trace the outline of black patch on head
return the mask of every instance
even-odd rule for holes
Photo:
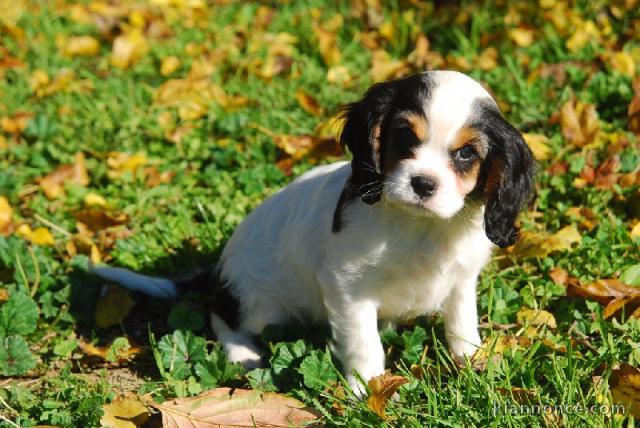
[[[492,242],[501,247],[506,247],[514,244],[517,239],[519,231],[515,224],[516,217],[521,209],[530,199],[533,189],[535,169],[532,153],[519,131],[503,118],[493,100],[486,98],[475,100],[472,117],[472,121],[470,125],[486,136],[488,141],[488,153],[482,165],[475,194],[481,194],[485,201],[484,227],[487,236]]]
[[[332,231],[337,233],[343,225],[341,214],[342,209],[345,204],[359,197],[364,203],[373,204],[379,201],[382,195],[385,165],[412,156],[412,150],[420,143],[403,114],[424,115],[424,106],[430,96],[434,83],[428,73],[421,73],[406,78],[375,84],[365,94],[362,99],[346,106],[342,113],[345,123],[340,136],[340,144],[347,147],[353,156],[351,163],[352,172],[339,198],[333,218]]]

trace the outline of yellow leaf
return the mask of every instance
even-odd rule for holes
[[[160,70],[161,74],[166,77],[172,74],[177,71],[181,64],[180,60],[175,56],[169,56],[162,59]]]
[[[98,54],[100,50],[100,45],[97,39],[93,37],[85,35],[86,36],[78,36],[70,37],[63,46],[63,53],[68,56],[72,57],[79,56],[92,56]]]
[[[3,196],[0,196],[0,235],[9,230],[9,228],[12,222],[12,218],[13,210],[7,198]]]
[[[102,207],[106,206],[106,200],[101,196],[93,192],[89,192],[89,193],[85,195],[84,200],[85,205],[90,206],[98,206]]]
[[[126,395],[115,398],[111,403],[103,405],[102,409],[104,413],[100,421],[101,427],[110,428],[133,428],[140,427],[147,422],[150,416],[149,410],[133,392]]]
[[[0,0],[0,11],[2,11],[0,14],[0,24],[5,24],[13,26],[15,25],[22,15],[26,8],[26,4],[24,0]]]
[[[54,199],[64,195],[64,183],[71,182],[83,186],[87,186],[90,180],[86,168],[84,155],[81,151],[75,154],[74,164],[68,164],[62,165],[55,170],[39,180],[39,184],[48,199]]]
[[[498,52],[495,47],[489,47],[481,52],[476,61],[477,66],[484,71],[489,71],[497,67]]]
[[[566,42],[566,46],[570,51],[575,52],[587,45],[590,41],[597,40],[601,38],[600,32],[594,22],[590,20],[579,22],[571,36]]]
[[[640,222],[639,222],[635,224],[630,233],[631,237],[634,238],[640,238]]]
[[[95,320],[97,325],[102,328],[106,328],[114,325],[121,324],[124,319],[129,313],[134,305],[134,301],[125,290],[115,285],[109,284],[107,288],[106,294],[100,297],[97,302],[96,307]]]
[[[341,60],[341,55],[337,45],[337,35],[335,32],[331,32],[319,26],[315,26],[313,30],[318,40],[318,47],[325,64],[329,66],[335,65]]]
[[[48,86],[50,82],[50,78],[48,74],[44,70],[40,69],[35,69],[32,73],[29,79],[29,82],[31,90],[36,93],[40,90]]]
[[[331,66],[327,72],[327,81],[332,84],[342,85],[346,85],[352,80],[351,76],[347,67],[338,65],[338,66]]]
[[[523,231],[518,242],[509,252],[515,256],[520,258],[529,257],[543,257],[553,252],[557,251],[570,250],[574,244],[581,242],[581,237],[577,229],[573,226],[567,226],[553,234],[538,232]]]
[[[508,35],[511,40],[521,47],[528,47],[533,43],[534,39],[534,35],[533,31],[528,29],[522,28],[513,28],[508,31]]]
[[[125,69],[131,66],[148,52],[148,43],[145,37],[139,29],[134,28],[119,36],[114,40],[112,52],[111,63],[114,66],[121,69]]]
[[[30,226],[26,224],[21,224],[16,231],[16,234],[21,237],[36,245],[43,246],[53,246],[55,242],[53,237],[49,230],[43,227],[39,227],[34,230],[32,230]]]
[[[142,151],[135,154],[131,154],[116,152],[111,152],[108,157],[107,162],[109,169],[107,175],[112,179],[117,179],[123,177],[126,173],[130,173],[134,178],[138,170],[138,169],[145,165],[148,161],[145,154]]]
[[[538,310],[523,308],[516,315],[518,324],[522,325],[535,326],[533,327],[542,326],[546,326],[552,329],[556,329],[557,325],[555,318],[550,312],[543,310]]]
[[[623,405],[626,411],[636,418],[640,418],[640,370],[626,363],[622,363],[619,368],[613,369],[609,381],[610,390],[614,402]]]
[[[579,147],[583,147],[594,142],[600,130],[600,126],[597,112],[594,105],[586,104],[576,100],[570,100],[563,105],[560,112],[560,119],[562,135],[569,143]]]
[[[372,53],[371,67],[370,72],[374,82],[378,82],[398,77],[409,69],[405,60],[400,60],[392,59],[388,52],[381,50],[377,50]]]
[[[321,116],[324,112],[323,108],[318,104],[317,100],[307,93],[299,89],[296,93],[296,98],[299,104],[303,109],[309,113],[314,116]]]
[[[382,418],[386,418],[385,411],[385,407],[390,398],[394,395],[400,386],[408,382],[408,381],[405,377],[397,375],[392,375],[388,370],[385,373],[369,380],[368,384],[371,394],[367,400],[368,407]]]
[[[523,136],[527,144],[533,153],[534,157],[538,160],[546,160],[550,158],[551,150],[547,143],[548,139],[545,135],[541,134],[529,133],[525,133]]]
[[[623,51],[612,53],[610,60],[611,67],[619,72],[624,75],[631,77],[635,76],[635,70],[636,68],[634,60],[631,55],[627,52]]]

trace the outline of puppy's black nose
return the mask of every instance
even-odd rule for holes
[[[416,194],[421,197],[431,197],[435,192],[438,186],[436,181],[434,178],[427,176],[413,176],[410,181],[410,183]]]

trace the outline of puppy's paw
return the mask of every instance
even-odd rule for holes
[[[252,369],[262,367],[262,358],[258,349],[258,348],[251,344],[225,344],[224,348],[227,358],[230,362],[239,363],[247,369]]]

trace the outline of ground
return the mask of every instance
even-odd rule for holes
[[[636,320],[640,279],[640,149],[640,5],[636,0],[602,1],[476,2],[397,0],[247,2],[227,0],[72,1],[0,0],[0,426],[97,426],[127,392],[157,403],[223,386],[260,389],[288,395],[317,411],[328,426],[633,426],[640,389],[640,323]],[[514,247],[497,253],[480,279],[478,301],[484,346],[475,359],[460,367],[453,362],[443,340],[442,320],[435,314],[382,333],[392,376],[370,385],[377,400],[358,400],[347,390],[327,348],[327,330],[268,329],[261,339],[270,364],[248,373],[226,361],[210,335],[203,296],[195,290],[176,302],[153,299],[111,286],[85,273],[89,259],[158,275],[183,275],[214,262],[234,228],[259,202],[313,165],[347,157],[335,140],[339,107],[358,98],[372,83],[428,69],[462,70],[480,81],[493,93],[506,117],[523,132],[538,161],[536,195],[521,216],[522,240]],[[400,386],[395,399],[387,402],[380,390]]]

